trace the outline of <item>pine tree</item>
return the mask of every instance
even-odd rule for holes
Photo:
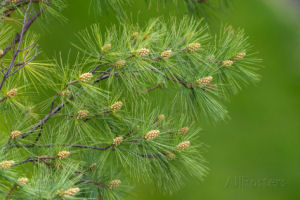
[[[221,27],[219,33],[211,33],[206,21],[201,18],[220,11],[219,8],[228,5],[228,1],[190,0],[171,0],[175,6],[184,6],[188,14],[182,19],[172,17],[168,19],[158,18],[152,19],[144,26],[136,25],[124,19],[131,13],[125,13],[123,7],[130,7],[135,0],[90,0],[91,5],[102,15],[105,9],[116,14],[121,22],[118,27],[111,27],[104,35],[100,24],[96,24],[77,33],[77,41],[70,41],[78,53],[70,55],[66,58],[60,55],[55,58],[47,58],[40,49],[37,34],[31,30],[31,26],[38,21],[43,22],[51,18],[65,19],[61,13],[67,3],[63,0],[0,0],[0,57],[1,61],[0,86],[0,128],[2,136],[0,140],[0,198],[32,200],[49,199],[122,199],[131,194],[132,185],[142,182],[152,183],[163,192],[177,191],[188,177],[195,177],[201,180],[205,177],[208,168],[201,153],[205,147],[199,139],[199,120],[214,122],[227,117],[227,111],[223,104],[233,94],[237,92],[245,85],[258,81],[259,59],[255,58],[255,52],[249,44],[243,30],[236,30],[229,26]],[[149,6],[155,6],[163,3],[155,0],[148,0]]]

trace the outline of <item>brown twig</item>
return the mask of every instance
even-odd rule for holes
[[[16,188],[17,190],[18,185],[16,184],[14,184],[12,188],[10,190],[5,199],[5,200],[9,200],[10,197],[15,190]]]

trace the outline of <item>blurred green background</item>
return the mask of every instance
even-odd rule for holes
[[[296,200],[300,199],[300,101],[300,3],[293,5],[287,0],[235,0],[232,8],[222,15],[222,20],[234,27],[242,27],[250,37],[250,41],[263,59],[264,69],[260,72],[263,78],[257,86],[250,86],[234,97],[227,105],[232,119],[226,122],[221,122],[213,126],[200,121],[198,125],[203,126],[202,139],[209,147],[205,155],[211,172],[202,183],[190,179],[181,191],[171,195],[159,195],[151,185],[137,185],[134,194],[138,200],[161,200],[196,200],[200,199],[209,200],[233,200],[237,199],[250,200]],[[111,12],[104,12],[101,16],[88,13],[89,7],[89,1],[84,0],[71,0],[69,6],[63,13],[68,19],[67,23],[50,22],[49,29],[41,32],[40,46],[51,58],[61,50],[66,55],[70,47],[70,41],[76,41],[75,33],[94,23],[101,23],[103,30],[108,27],[119,23]],[[148,8],[143,0],[138,0],[130,9],[132,13],[131,21],[143,24],[152,17],[163,15],[181,17],[184,12],[179,8],[167,6],[158,10],[154,7]]]

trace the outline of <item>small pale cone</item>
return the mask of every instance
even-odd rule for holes
[[[164,59],[169,59],[167,58],[171,57],[172,53],[172,50],[167,50],[161,53],[161,57]]]
[[[64,159],[68,157],[70,153],[69,151],[62,151],[57,154],[57,155],[59,159]]]
[[[168,161],[175,159],[176,156],[174,156],[176,155],[170,152],[169,151],[166,155],[167,160],[170,160]]]
[[[186,134],[189,129],[188,127],[184,127],[180,129],[180,133],[182,136]]]
[[[193,52],[198,50],[201,46],[201,44],[199,43],[192,43],[188,44],[186,48],[188,49],[186,50]]]
[[[211,76],[207,76],[209,77],[200,78],[202,79],[197,80],[197,84],[202,86],[206,85],[212,81],[213,79],[213,77]]]
[[[12,133],[11,131],[10,138],[14,138],[18,137],[21,133],[20,131],[13,131]]]
[[[91,73],[85,73],[83,74],[79,77],[79,78],[81,82],[87,82],[91,80],[93,76],[93,74]]]
[[[60,189],[61,190],[57,190],[56,193],[57,195],[62,196],[64,192],[64,191]]]
[[[186,141],[182,142],[175,147],[180,150],[184,150],[188,148],[190,145],[190,141]]]
[[[150,51],[148,50],[150,49],[143,48],[138,51],[138,55],[142,57],[147,57],[148,56]]]
[[[246,55],[246,53],[244,52],[240,52],[242,53],[238,53],[235,57],[235,59],[239,60],[237,59],[243,59]]]
[[[228,60],[226,60],[222,62],[223,65],[228,67],[232,66],[233,62],[234,61]]]
[[[209,62],[210,60],[211,62],[215,60],[215,56],[213,55],[212,54],[209,58]]]
[[[160,132],[159,130],[153,130],[149,131],[145,136],[146,141],[147,140],[151,140],[157,137],[158,137],[158,136]]]
[[[126,61],[124,60],[120,60],[116,62],[115,65],[117,68],[123,67],[126,63]]]
[[[105,44],[102,48],[103,53],[104,52],[108,52],[111,48],[111,44],[109,43]]]
[[[157,119],[159,121],[161,121],[165,119],[165,115],[161,114],[160,114]]]
[[[118,187],[121,183],[121,181],[119,180],[112,180],[109,184],[109,186],[108,184],[109,189],[114,189]]]
[[[61,92],[62,97],[63,96],[67,96],[67,97],[71,96],[71,92],[69,90],[65,90]]]
[[[29,178],[23,177],[22,177],[18,179],[17,182],[22,185],[26,185],[29,180],[27,179]]]
[[[3,55],[4,52],[1,48],[0,51],[0,56]]]
[[[124,104],[120,101],[115,102],[114,104],[112,104],[110,108],[112,112],[115,112],[121,109],[123,105]]]
[[[134,32],[132,35],[132,39],[136,39],[138,36],[138,32]]]
[[[14,88],[15,89],[11,89],[11,90],[7,92],[7,96],[10,97],[16,96],[16,95],[18,91],[18,89]]]
[[[121,136],[114,138],[113,143],[114,146],[116,146],[120,145],[123,141],[123,137]]]
[[[5,169],[3,170],[10,168],[15,162],[11,160],[7,160],[0,162],[0,169]]]
[[[88,115],[88,111],[86,110],[81,110],[77,113],[76,118],[76,119],[80,119],[84,118]]]
[[[75,188],[71,188],[63,192],[63,195],[67,196],[71,196],[69,197],[74,196],[80,191],[80,188],[77,187]]]

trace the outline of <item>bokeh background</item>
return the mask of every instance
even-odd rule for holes
[[[137,200],[196,200],[200,199],[207,200],[233,200],[237,199],[250,200],[300,200],[300,70],[300,2],[291,0],[235,0],[231,8],[220,15],[222,20],[226,24],[230,24],[234,27],[242,27],[250,37],[249,39],[263,60],[262,80],[258,85],[245,88],[242,92],[232,98],[231,102],[227,103],[230,114],[231,120],[213,125],[202,122],[198,124],[204,128],[201,134],[203,142],[209,146],[205,155],[210,172],[203,182],[190,179],[182,190],[171,195],[161,195],[150,185],[137,185],[134,194]],[[105,28],[119,23],[112,12],[105,12],[101,15],[94,14],[88,0],[71,0],[68,7],[63,13],[68,19],[67,23],[52,21],[47,25],[50,29],[39,31],[41,35],[40,47],[51,57],[55,55],[61,50],[63,54],[67,54],[71,46],[70,41],[76,40],[75,33],[94,23],[100,23]],[[132,14],[131,20],[142,25],[152,17],[163,15],[164,17],[175,16],[179,18],[185,13],[179,8],[168,4],[164,7],[148,7],[144,0],[138,0],[129,10]],[[219,19],[210,19],[208,23],[215,23]]]

